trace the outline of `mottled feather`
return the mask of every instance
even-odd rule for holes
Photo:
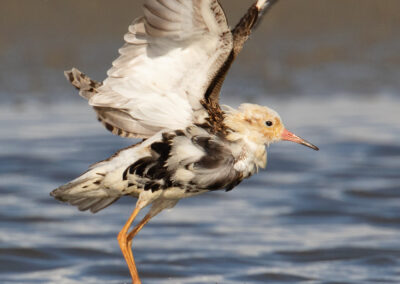
[[[184,128],[193,124],[209,124],[216,131],[225,130],[221,117],[218,102],[220,90],[229,68],[243,46],[260,17],[276,0],[258,0],[249,10],[231,33],[224,13],[217,0],[146,0],[143,7],[145,17],[138,18],[129,26],[129,30],[125,37],[126,44],[119,50],[121,56],[113,62],[113,66],[108,72],[108,78],[102,83],[95,82],[76,69],[66,72],[67,77],[80,91],[81,96],[89,100],[89,104],[93,106],[101,123],[111,132],[122,137],[147,138],[164,129],[175,129]]]

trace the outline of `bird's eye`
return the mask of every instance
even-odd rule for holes
[[[265,124],[270,127],[274,124],[273,123],[272,121],[267,121]]]

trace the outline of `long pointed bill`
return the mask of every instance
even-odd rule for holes
[[[318,151],[319,149],[318,147],[299,137],[289,131],[285,129],[284,130],[282,133],[281,138],[282,140],[294,142],[309,147],[314,150]]]

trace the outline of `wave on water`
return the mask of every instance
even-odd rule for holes
[[[256,102],[269,105],[279,111],[288,129],[318,145],[322,149],[318,153],[301,146],[287,143],[273,144],[269,149],[269,163],[267,169],[245,182],[230,193],[216,192],[181,201],[177,207],[158,216],[139,234],[134,243],[134,252],[143,280],[149,283],[399,283],[400,245],[400,187],[400,129],[399,118],[400,100],[391,96],[379,96],[368,98],[341,95],[328,98],[309,97],[278,99],[257,98]],[[48,196],[51,190],[77,176],[93,162],[106,158],[114,152],[132,142],[108,134],[96,121],[94,115],[83,102],[44,105],[37,103],[16,107],[0,106],[2,135],[0,140],[0,279],[3,283],[127,283],[129,275],[115,238],[133,208],[134,200],[127,197],[96,215],[79,212],[74,208],[58,203]],[[232,99],[229,103],[238,105],[239,99]]]

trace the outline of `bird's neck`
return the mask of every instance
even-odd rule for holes
[[[234,166],[235,170],[243,173],[244,177],[248,177],[257,172],[258,172],[259,168],[265,168],[267,161],[267,155],[266,148],[264,144],[259,144],[255,143],[244,136],[240,138],[237,133],[232,133],[228,135],[228,139],[235,135],[235,141],[231,141],[231,147],[232,153],[235,158],[236,162]]]
[[[266,147],[263,140],[258,138],[257,133],[252,133],[247,130],[245,123],[236,118],[234,113],[228,113],[224,120],[225,125],[229,128],[226,138],[230,143],[232,153],[235,158],[236,162],[234,166],[236,170],[243,173],[244,177],[248,177],[257,172],[259,168],[265,168],[267,161],[267,156]]]

